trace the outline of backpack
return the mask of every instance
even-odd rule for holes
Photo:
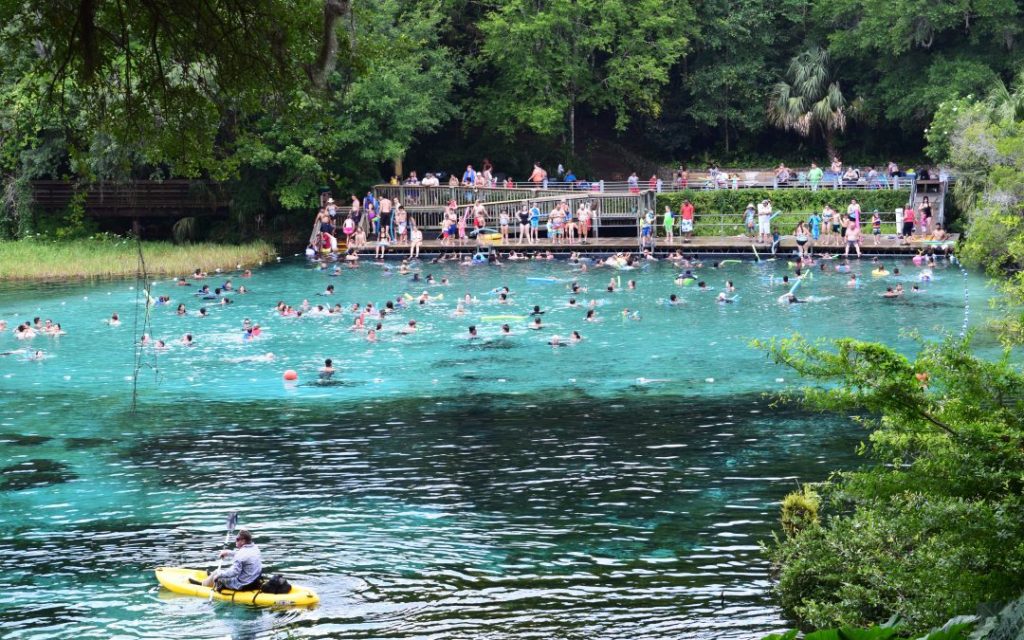
[[[275,574],[267,581],[262,585],[261,590],[263,593],[274,594],[286,594],[290,592],[292,587],[288,581],[280,574]]]

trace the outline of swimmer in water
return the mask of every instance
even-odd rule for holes
[[[790,293],[785,295],[786,301],[790,304],[801,304],[806,301],[798,299],[795,294]]]
[[[405,334],[411,334],[417,332],[417,324],[415,320],[409,320],[406,327],[402,328],[398,333]]]
[[[121,322],[118,313],[114,312],[111,317],[107,322],[111,326],[120,326]]]
[[[847,286],[854,287],[858,285],[857,278],[855,273],[851,273],[849,279],[847,283]]]
[[[570,342],[574,343],[578,343],[579,342],[583,339],[580,333],[576,330],[574,330],[571,335],[570,340]]]
[[[528,325],[528,328],[532,330],[538,330],[542,329],[541,318],[538,316],[534,318],[532,323]]]
[[[377,342],[377,333],[376,329],[370,328],[367,333],[366,338],[367,341],[373,343]]]
[[[477,329],[475,325],[470,325],[468,328],[468,339],[476,339],[480,337],[478,333]]]
[[[187,313],[185,305],[183,303],[179,304],[176,310],[176,314],[179,316],[183,316]]]
[[[540,309],[539,305],[535,305],[532,312],[528,315],[534,316],[538,316],[544,314],[545,312]]]
[[[566,345],[561,342],[560,336],[556,334],[553,334],[548,341],[548,345],[555,347],[561,347]]]
[[[512,335],[510,327],[511,326],[507,324],[503,324],[501,328],[501,335],[506,335],[504,336]]]
[[[333,362],[331,358],[327,358],[324,362],[324,366],[319,370],[318,376],[320,380],[329,380],[334,376],[335,370],[333,366]]]
[[[889,286],[883,294],[880,295],[884,298],[895,298],[900,296],[896,291],[894,291],[893,287]]]
[[[726,291],[729,292],[734,292],[735,288],[733,282],[729,279],[726,283]]]
[[[182,336],[180,341],[183,346],[189,347],[194,346],[193,337],[191,333],[187,333]]]
[[[585,321],[590,322],[595,322],[599,319],[596,318],[596,311],[593,309],[588,309],[585,316]]]
[[[727,297],[725,292],[720,292],[716,300],[719,303],[731,303],[735,300]]]

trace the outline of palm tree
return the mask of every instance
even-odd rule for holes
[[[828,52],[816,46],[799,54],[792,59],[787,72],[787,80],[776,83],[771,90],[767,113],[770,122],[780,128],[793,131],[805,137],[820,134],[824,140],[829,159],[835,156],[835,135],[845,130],[848,118],[852,115],[854,105],[848,104],[837,81],[832,79]]]
[[[1012,88],[1007,86],[1001,79],[996,79],[993,88],[989,94],[986,101],[991,110],[993,121],[1011,124],[1024,121],[1024,72],[1017,79]]]

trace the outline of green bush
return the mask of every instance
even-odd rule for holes
[[[902,208],[909,200],[909,190],[833,190],[823,189],[816,191],[805,189],[754,189],[732,190],[722,189],[718,190],[688,190],[659,194],[657,198],[657,213],[661,213],[667,204],[676,213],[684,199],[688,199],[694,204],[696,216],[694,235],[716,236],[739,235],[745,233],[744,218],[743,214],[748,203],[757,203],[766,198],[771,200],[775,211],[784,212],[773,221],[774,227],[788,234],[800,220],[805,220],[811,212],[820,212],[825,205],[829,204],[838,211],[844,212],[851,198],[857,198],[864,213],[877,210],[883,213],[883,233],[896,233],[894,212],[897,207]]]
[[[819,515],[820,498],[814,490],[806,486],[800,490],[787,494],[781,504],[781,520],[783,528],[787,536],[792,537],[808,527],[819,525]]]
[[[922,342],[913,360],[883,345],[843,338],[829,343],[810,343],[796,338],[761,344],[777,363],[788,365],[812,382],[797,397],[809,408],[854,415],[870,434],[860,449],[873,463],[851,471],[840,472],[814,487],[821,496],[821,525],[806,527],[768,544],[778,602],[787,617],[804,629],[840,626],[864,626],[899,614],[907,633],[922,633],[953,616],[973,613],[979,604],[1005,601],[1024,592],[1024,384],[1024,373],[1007,351],[999,361],[982,360],[972,353],[969,339],[946,338],[942,343]]]

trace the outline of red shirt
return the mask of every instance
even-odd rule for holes
[[[692,220],[694,215],[694,206],[690,203],[684,203],[681,207],[681,218],[685,220]]]

